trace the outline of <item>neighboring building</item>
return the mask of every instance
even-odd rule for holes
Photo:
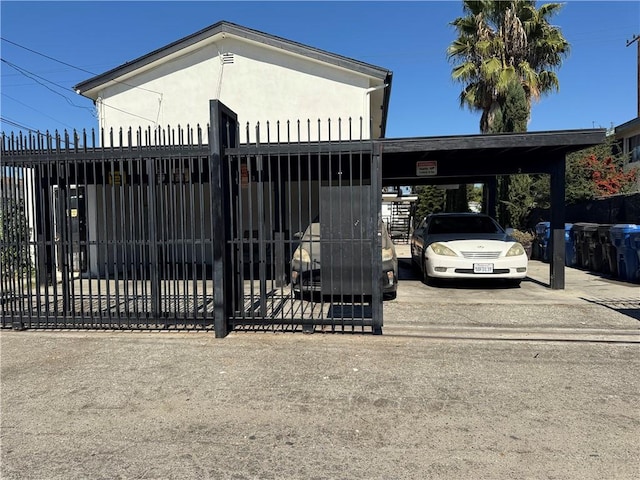
[[[621,146],[622,152],[629,157],[626,157],[629,159],[625,166],[625,170],[628,170],[632,168],[640,168],[640,117],[637,117],[630,121],[616,127],[614,132],[615,138]],[[640,189],[640,175],[637,180],[638,182],[638,186]]]
[[[272,135],[276,128],[276,122],[280,122],[281,140],[287,140],[286,122],[291,121],[291,141],[338,139],[338,119],[342,122],[342,139],[348,138],[348,125],[351,118],[351,138],[384,138],[390,96],[392,73],[388,70],[224,21],[223,21],[74,86],[77,93],[94,100],[99,114],[99,127],[105,129],[163,127],[206,126],[209,122],[209,100],[218,99],[237,114],[241,125],[251,124],[250,138],[246,139],[246,128],[241,128],[241,142],[255,141],[255,124],[270,122]],[[298,139],[298,120],[301,125]]]

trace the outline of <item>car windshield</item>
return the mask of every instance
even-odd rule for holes
[[[491,234],[502,233],[502,229],[489,217],[459,216],[443,217],[435,217],[430,220],[428,234]]]

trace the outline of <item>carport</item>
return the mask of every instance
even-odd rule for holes
[[[485,200],[490,214],[495,216],[496,196],[496,176],[519,174],[548,174],[550,179],[551,209],[550,228],[550,288],[563,290],[565,286],[565,175],[567,154],[602,143],[606,133],[604,129],[589,129],[509,134],[452,136],[403,139],[385,139],[380,141],[382,148],[382,186],[406,185],[410,186],[423,185],[484,183],[489,185],[489,198]]]

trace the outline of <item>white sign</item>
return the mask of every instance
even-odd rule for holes
[[[417,161],[416,164],[416,175],[420,177],[421,176],[437,176],[437,161]]]

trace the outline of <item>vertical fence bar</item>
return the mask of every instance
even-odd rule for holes
[[[147,218],[149,233],[149,273],[151,285],[151,314],[152,318],[157,319],[160,315],[161,309],[159,269],[158,240],[157,236],[156,221],[157,216],[156,207],[157,196],[156,189],[156,160],[151,156],[146,159],[148,182],[148,193],[147,202],[149,209]]]
[[[371,213],[375,215],[376,221],[374,227],[374,242],[372,242],[372,277],[371,279],[373,288],[372,303],[372,329],[374,334],[378,335],[382,334],[383,320],[383,303],[382,293],[380,285],[380,277],[382,270],[382,259],[381,255],[382,243],[382,239],[378,232],[378,223],[380,222],[382,181],[381,178],[382,153],[382,144],[376,142],[373,145],[373,150],[370,156],[371,168]]]
[[[28,206],[27,210],[28,214],[28,224],[29,230],[28,234],[29,242],[29,289],[28,306],[29,320],[40,316],[39,287],[37,283],[37,270],[38,260],[37,256],[38,252],[37,236],[36,197],[37,179],[36,175],[37,171],[34,167],[33,163],[29,163],[28,169],[29,173],[28,188]],[[33,155],[35,146],[32,144],[30,150]]]

